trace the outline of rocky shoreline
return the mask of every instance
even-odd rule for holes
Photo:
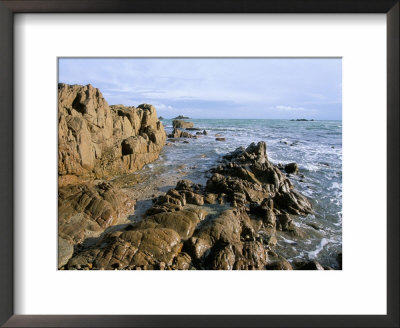
[[[178,173],[164,181],[153,180],[140,173],[143,166],[157,159],[166,142],[166,134],[153,106],[145,104],[137,107],[109,106],[99,91],[91,86],[70,86],[61,84],[59,91],[59,270],[166,270],[331,270],[315,261],[289,261],[280,255],[276,247],[278,233],[283,233],[295,238],[307,239],[307,233],[295,224],[297,217],[314,213],[310,201],[296,190],[290,180],[290,174],[297,174],[298,168],[294,162],[285,167],[272,164],[268,159],[266,142],[253,143],[245,148],[241,147],[228,154],[208,172],[210,176],[204,186],[186,179]],[[195,138],[208,133],[204,130],[193,135],[180,129],[197,130],[192,123],[176,120],[171,138]],[[166,186],[177,185],[164,191],[159,190],[161,185]]]

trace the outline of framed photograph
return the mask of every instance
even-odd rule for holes
[[[399,191],[399,1],[288,1],[209,3],[110,1],[1,1],[1,143],[2,205],[1,236],[0,323],[6,327],[27,326],[262,326],[270,327],[325,326],[399,327],[398,251]]]

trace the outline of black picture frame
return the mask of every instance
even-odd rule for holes
[[[243,327],[399,327],[399,170],[399,138],[399,15],[400,7],[399,0],[208,0],[199,1],[171,0],[79,0],[0,0],[0,109],[1,113],[0,126],[0,204],[1,208],[0,231],[0,323],[6,327],[155,327],[163,326],[182,327]],[[167,316],[121,315],[116,316],[80,315],[14,315],[13,226],[14,189],[13,184],[14,168],[13,155],[14,151],[13,140],[14,131],[13,122],[13,20],[15,13],[385,13],[387,17],[387,315],[293,315],[289,316],[273,315],[232,316],[222,315],[205,316],[171,315]]]

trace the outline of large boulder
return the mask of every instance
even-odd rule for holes
[[[284,168],[287,173],[292,174],[297,174],[299,170],[298,167],[297,163],[289,163],[287,164],[286,164]]]
[[[193,128],[194,126],[193,122],[188,122],[178,119],[177,120],[173,120],[173,128]]]
[[[136,107],[126,107],[121,105],[109,106],[99,90],[90,85],[83,86],[76,85],[58,84],[58,121],[59,125],[58,134],[58,163],[59,185],[63,185],[81,180],[97,178],[110,178],[116,175],[133,172],[140,169],[146,164],[157,159],[159,154],[165,143],[166,136],[162,125],[153,106],[147,104],[143,104]],[[71,179],[71,175],[80,179]]]
[[[267,262],[267,250],[264,248],[263,243],[255,238],[256,234],[251,224],[250,219],[244,211],[238,210],[226,210],[216,217],[206,220],[198,228],[190,239],[185,243],[184,248],[191,257],[197,267],[204,269],[222,270],[243,269],[263,269]]]

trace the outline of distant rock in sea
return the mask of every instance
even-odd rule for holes
[[[292,119],[289,121],[314,121],[314,119],[309,120],[307,119]]]
[[[174,118],[172,119],[189,119],[191,118],[186,116],[180,115]]]
[[[158,119],[160,120],[164,120],[165,118],[161,116],[159,116]]]

